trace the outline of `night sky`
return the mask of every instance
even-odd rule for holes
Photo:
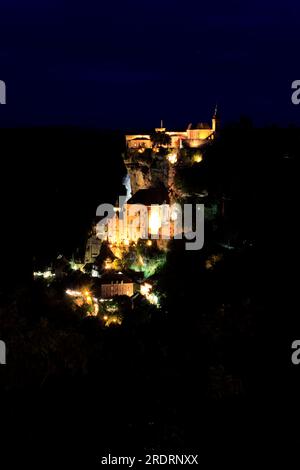
[[[223,121],[228,122],[239,119],[240,115],[249,115],[257,125],[276,123],[286,125],[300,122],[300,108],[291,104],[291,82],[299,78],[299,39],[300,5],[296,0],[281,2],[255,0],[249,1],[230,1],[218,0],[213,2],[164,0],[140,1],[133,0],[122,2],[47,0],[2,0],[0,18],[0,79],[7,82],[7,106],[0,106],[0,126],[41,125],[75,125],[117,129],[153,128],[163,118],[167,127],[178,126],[182,129],[189,123],[209,119],[217,101],[221,110]]]

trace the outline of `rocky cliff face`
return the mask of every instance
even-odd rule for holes
[[[150,169],[147,165],[137,164],[127,164],[126,167],[128,173],[130,177],[131,187],[132,194],[134,194],[140,189],[147,189],[152,186],[152,177]]]

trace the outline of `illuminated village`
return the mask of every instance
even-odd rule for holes
[[[114,214],[99,230],[99,218],[95,222],[87,239],[83,259],[68,260],[61,254],[48,270],[34,272],[35,279],[42,279],[50,284],[54,281],[66,286],[65,294],[76,309],[82,309],[87,316],[98,317],[105,326],[120,325],[123,319],[120,306],[121,299],[125,299],[126,309],[134,309],[136,303],[145,302],[159,310],[161,293],[156,289],[158,274],[164,265],[169,243],[183,228],[178,222],[177,210],[186,195],[177,187],[175,179],[176,169],[200,165],[203,159],[202,149],[215,139],[219,126],[219,116],[216,108],[212,118],[212,125],[201,123],[194,126],[190,123],[185,131],[169,131],[162,125],[151,134],[125,135],[126,147],[123,158],[127,173],[123,181],[127,193],[114,208]],[[134,208],[141,205],[146,208],[147,228],[139,212],[138,216]],[[121,213],[125,214],[126,226],[122,226]],[[140,236],[146,229],[146,236]],[[200,198],[206,197],[206,192]]]

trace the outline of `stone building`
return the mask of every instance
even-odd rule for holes
[[[103,239],[107,241],[110,245],[128,245],[132,242],[137,242],[140,238],[149,239],[158,239],[162,238],[162,234],[168,230],[171,239],[174,234],[173,222],[171,219],[168,192],[163,186],[156,188],[142,189],[136,192],[127,202],[122,209],[116,207],[114,217],[108,220],[106,227],[102,232],[106,235],[102,235]]]
[[[207,123],[199,123],[195,125],[191,124],[187,127],[186,131],[169,131],[162,126],[154,130],[157,132],[165,132],[171,139],[171,143],[169,147],[174,149],[178,149],[184,146],[192,148],[199,148],[206,142],[214,138],[219,126],[220,121],[217,106],[213,115],[211,125]],[[126,135],[126,144],[128,150],[138,150],[142,151],[147,148],[152,148],[151,135]]]
[[[134,292],[134,285],[131,279],[124,275],[123,273],[109,272],[102,276],[101,281],[101,298],[106,299],[111,298],[115,296],[125,295],[131,297]]]

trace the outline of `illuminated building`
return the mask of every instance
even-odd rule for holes
[[[126,143],[127,141],[129,147],[133,149],[139,149],[152,148],[152,144],[151,142],[150,135],[129,135],[127,136],[126,137]]]
[[[151,246],[151,239],[170,239],[174,234],[174,221],[169,204],[168,192],[164,187],[156,188],[142,189],[138,191],[127,201],[122,210],[116,210],[114,216],[108,220],[105,230],[101,230],[102,235],[104,232],[106,236],[101,235],[103,239],[109,242],[111,246],[122,245],[127,248],[131,243],[136,243],[140,238],[150,240],[147,246]],[[112,267],[109,263],[105,268],[112,269]]]
[[[128,278],[128,277],[121,273],[112,272],[104,275],[101,279],[101,296],[103,299],[107,299],[111,298],[115,296],[125,295],[131,297],[134,292],[134,286],[132,280]]]
[[[219,126],[219,121],[220,123],[218,112],[216,107],[213,117],[211,125],[206,123],[199,123],[195,125],[189,124],[185,131],[169,131],[162,126],[154,130],[157,132],[162,132],[167,134],[171,140],[169,147],[173,149],[179,149],[183,146],[194,148],[199,148],[206,142],[214,138]],[[135,134],[133,135],[126,135],[126,144],[128,150],[137,150],[149,148],[153,148],[150,135],[143,135]]]
[[[167,207],[169,200],[168,193],[165,188],[161,187],[162,188],[156,188],[142,189],[136,192],[127,202],[126,209],[128,232],[130,239],[136,241],[140,238],[148,239],[152,238],[156,239],[160,236],[163,223],[163,206]],[[142,206],[144,211],[137,211]]]

